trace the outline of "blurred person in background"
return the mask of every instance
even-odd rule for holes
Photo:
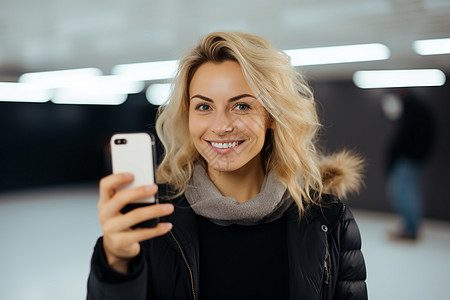
[[[423,214],[424,201],[423,188],[423,171],[427,161],[433,148],[435,134],[432,111],[425,103],[410,91],[404,88],[395,89],[395,93],[383,99],[383,110],[388,118],[395,121],[398,127],[388,147],[387,160],[387,194],[393,208],[402,218],[402,228],[398,231],[391,233],[392,238],[397,239],[416,240],[418,236],[421,221]]]
[[[361,158],[345,151],[326,156],[319,153],[315,144],[320,126],[311,89],[291,65],[288,56],[260,37],[248,34],[219,32],[206,35],[197,46],[180,61],[170,101],[161,107],[156,126],[158,135],[165,149],[164,157],[157,171],[158,182],[163,183],[172,193],[159,189],[159,199],[170,196],[164,203],[136,209],[124,214],[119,211],[128,203],[157,193],[157,185],[116,191],[117,187],[125,185],[134,179],[131,174],[111,174],[100,181],[99,218],[104,233],[95,246],[88,283],[88,299],[367,299],[366,273],[358,227],[348,207],[338,199],[358,189],[361,182]],[[162,221],[154,228],[130,228],[142,221],[159,217]]]

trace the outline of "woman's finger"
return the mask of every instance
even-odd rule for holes
[[[116,174],[111,174],[101,179],[99,185],[99,200],[98,205],[99,209],[114,196],[115,190],[119,187],[128,183],[131,183],[134,177],[132,173],[120,173]]]
[[[165,216],[172,214],[174,210],[174,206],[171,204],[157,204],[148,206],[134,209],[125,214],[114,217],[109,220],[103,225],[103,229],[105,233],[110,233],[122,231],[126,230],[142,222],[153,219]]]
[[[173,226],[172,223],[164,222],[160,223],[158,223],[158,225],[152,228],[137,228],[130,231],[126,232],[126,236],[124,232],[124,239],[123,241],[128,243],[130,244],[134,242],[134,241],[139,242],[140,242],[163,235],[167,233],[171,230]]]
[[[102,206],[100,211],[99,216],[100,221],[108,219],[119,214],[120,210],[126,206],[127,204],[135,202],[139,200],[153,196],[157,193],[157,185],[153,185],[143,186],[127,189],[122,190],[116,193],[112,199],[111,199]]]
[[[119,232],[108,236],[104,236],[104,244],[105,250],[109,252],[118,257],[133,257],[137,255],[139,250],[135,246],[136,243],[160,236],[165,234],[172,229],[172,223],[158,223],[158,225],[152,228],[142,228],[130,229],[127,231]]]

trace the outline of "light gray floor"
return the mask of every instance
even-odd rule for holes
[[[0,194],[0,299],[11,300],[19,299],[58,300],[84,299],[86,295],[86,282],[93,245],[101,232],[97,219],[97,192],[95,187],[62,188],[33,190],[22,192]],[[421,239],[416,243],[400,243],[389,241],[388,232],[398,227],[398,220],[394,215],[357,210],[353,210],[361,231],[368,273],[369,299],[413,300],[418,299],[450,299],[448,289],[450,274],[450,223],[425,220]]]

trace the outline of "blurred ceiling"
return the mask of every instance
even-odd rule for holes
[[[450,37],[450,0],[361,0],[357,1],[343,0],[265,0],[229,1],[207,0],[168,0],[162,1],[140,0],[97,0],[93,1],[81,0],[0,0],[0,81],[16,81],[19,75],[27,71],[42,71],[86,67],[98,67],[106,74],[110,74],[113,65],[126,63],[176,59],[193,46],[206,32],[224,30],[239,30],[263,36],[280,49],[305,48],[379,42],[391,48],[391,59],[384,61],[303,67],[306,73],[312,80],[343,80],[350,79],[354,71],[364,69],[387,69],[438,68],[450,75],[450,54],[430,56],[421,56],[414,53],[412,46],[413,40]]]

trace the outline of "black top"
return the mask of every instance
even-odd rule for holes
[[[313,205],[299,222],[296,205],[286,211],[286,239],[289,267],[289,298],[294,299],[357,300],[367,299],[366,272],[363,256],[361,252],[361,241],[358,227],[349,209],[334,196],[322,194],[322,207]],[[88,283],[87,300],[121,300],[125,299],[144,300],[170,299],[175,300],[191,299],[202,300],[200,289],[205,283],[200,283],[200,255],[198,218],[183,196],[176,206],[173,214],[162,218],[161,222],[171,222],[173,226],[172,233],[141,242],[141,252],[133,263],[129,274],[123,274],[113,282],[105,277],[105,273],[111,273],[111,268],[107,263],[103,253],[102,238],[99,239],[94,249]],[[274,273],[264,269],[264,280]],[[329,258],[325,264],[325,250],[329,249]],[[214,264],[223,265],[220,260],[226,258],[220,257]],[[270,278],[272,284],[278,278]],[[272,299],[281,299],[285,296],[279,296]],[[263,263],[272,263],[267,261],[257,260]],[[239,271],[232,274],[238,276]],[[266,286],[260,285],[266,291]],[[324,231],[324,224],[328,230]]]
[[[229,226],[220,226],[213,223],[206,218],[199,216],[198,218],[200,249],[200,299],[288,299],[289,287],[289,274],[286,235],[286,221],[284,217],[270,223],[252,226],[233,225]]]
[[[433,148],[435,132],[433,115],[431,110],[426,103],[412,95],[402,98],[403,106],[403,110],[402,115],[399,121],[399,129],[393,137],[389,147],[388,170],[390,170],[397,159],[402,158],[407,158],[416,162],[421,163],[425,162]]]

